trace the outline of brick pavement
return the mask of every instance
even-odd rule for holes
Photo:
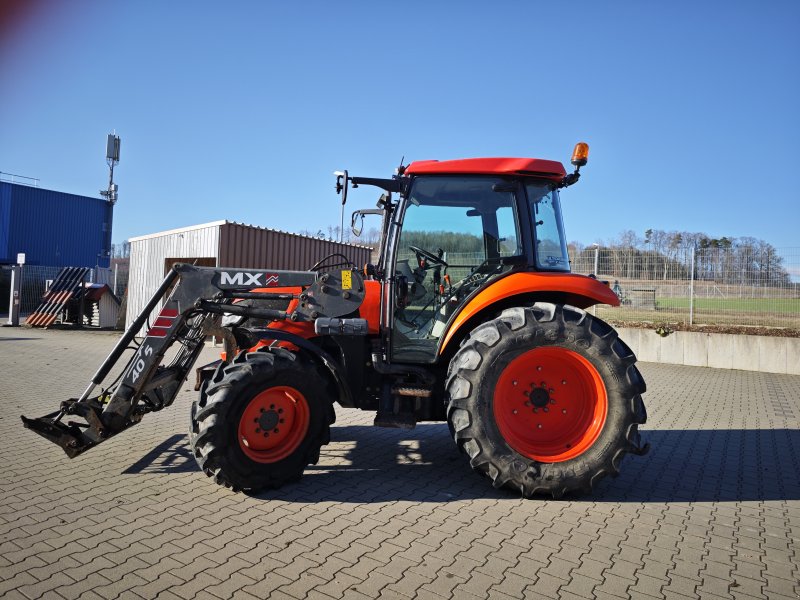
[[[1,328],[0,333],[0,437],[0,598],[110,599],[345,598],[498,598],[629,598],[798,598],[800,587],[800,377],[642,363],[649,390],[645,397],[651,418],[644,431],[654,450],[645,458],[627,457],[620,478],[604,481],[592,497],[526,501],[494,489],[471,471],[441,424],[423,424],[410,432],[372,428],[369,413],[340,409],[330,444],[300,482],[259,496],[232,494],[201,475],[190,455],[185,434],[193,391],[184,390],[172,408],[146,417],[142,424],[74,460],[22,427],[18,415],[38,416],[56,410],[59,400],[79,394],[117,337],[110,334]],[[216,350],[206,349],[204,357],[211,361]]]

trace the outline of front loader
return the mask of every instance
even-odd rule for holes
[[[331,255],[307,271],[281,271],[175,265],[140,315],[126,331],[80,397],[64,401],[57,412],[22,423],[74,457],[140,422],[145,414],[169,407],[192,369],[209,334],[225,339],[224,359],[197,371],[199,396],[191,408],[190,447],[201,469],[218,483],[237,490],[256,491],[299,479],[307,465],[318,461],[321,447],[329,442],[335,401],[344,407],[375,411],[375,426],[410,428],[420,421],[447,421],[454,440],[477,472],[490,478],[495,487],[510,487],[526,497],[590,491],[605,475],[617,475],[623,455],[645,453],[637,427],[647,421],[642,397],[645,387],[633,354],[610,326],[583,310],[597,303],[619,305],[618,297],[600,280],[570,273],[558,191],[576,182],[588,156],[588,145],[578,144],[572,160],[577,169],[568,175],[561,163],[538,159],[497,158],[413,162],[389,179],[351,177],[347,172],[337,173],[337,190],[346,202],[348,189],[368,184],[383,191],[376,208],[353,212],[353,230],[357,235],[367,214],[381,217],[380,260],[374,265],[352,265],[344,255]],[[110,374],[128,348],[134,353],[110,384]]]

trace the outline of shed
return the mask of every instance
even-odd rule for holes
[[[114,328],[117,322],[120,305],[120,301],[114,294],[109,285],[105,284],[91,283],[85,283],[85,298],[88,309],[85,307],[87,323],[89,325],[102,328]]]
[[[192,263],[202,266],[261,269],[294,270],[307,270],[318,261],[331,254],[341,253],[358,266],[369,262],[372,248],[365,246],[342,243],[251,225],[222,220],[213,222],[131,238],[130,268],[126,317],[126,328],[132,323],[158,288],[169,268],[176,262]]]

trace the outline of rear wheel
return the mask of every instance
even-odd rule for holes
[[[203,389],[192,407],[189,439],[193,453],[201,469],[219,484],[238,490],[254,491],[277,487],[288,481],[298,480],[307,465],[318,461],[321,446],[329,442],[329,426],[334,420],[332,400],[324,378],[313,364],[289,350],[265,348],[257,352],[241,353],[231,363],[221,365],[213,377]]]
[[[492,479],[495,488],[504,486],[519,490],[526,498],[541,492],[557,497],[572,491],[588,492],[604,475],[616,475],[625,452],[640,452],[638,426],[647,420],[641,396],[646,386],[634,363],[635,356],[609,325],[574,307],[539,302],[531,308],[512,308],[472,331],[451,362],[448,380],[448,421],[458,446],[469,455],[472,468]]]

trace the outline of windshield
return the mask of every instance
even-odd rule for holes
[[[561,215],[561,211],[558,193],[550,184],[538,183],[527,183],[526,188],[530,210],[534,223],[536,267],[543,270],[569,271],[570,267]]]
[[[442,249],[447,252],[452,263],[461,264],[466,268],[476,266],[488,259],[514,255],[521,253],[515,206],[515,197],[512,191],[495,191],[495,185],[504,183],[500,179],[489,177],[433,177],[417,179],[411,192],[404,218],[401,248],[401,253],[411,245],[426,248]]]

